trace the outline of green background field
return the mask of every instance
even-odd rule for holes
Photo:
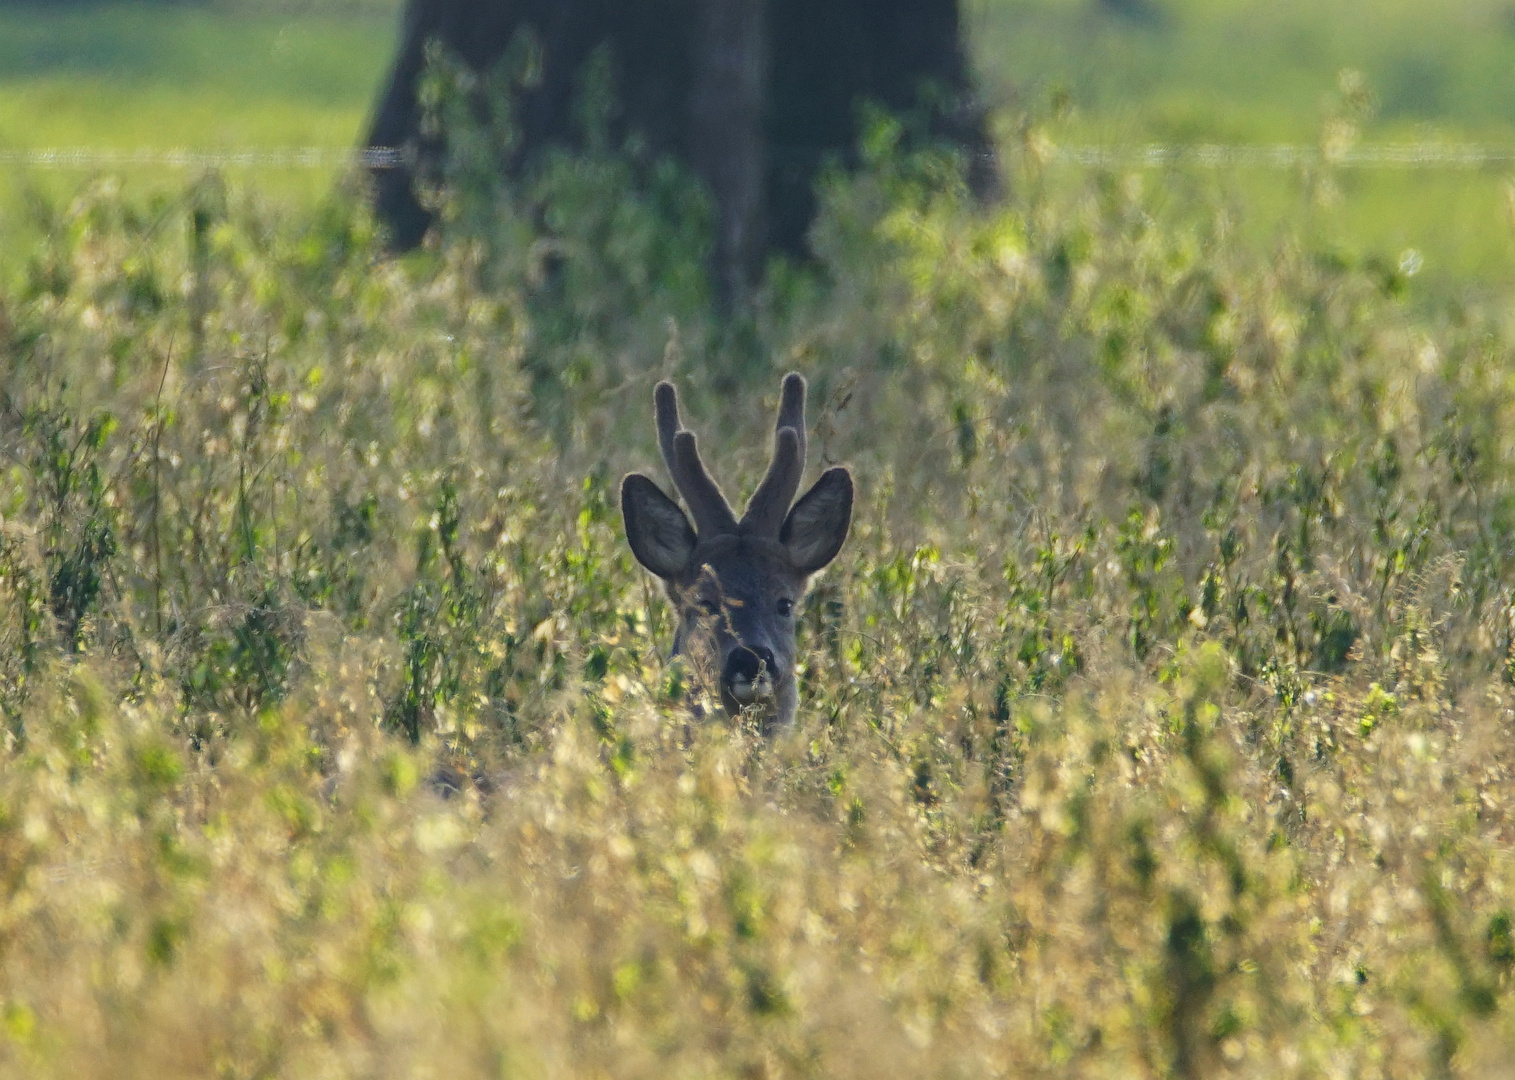
[[[1007,133],[1029,114],[1057,145],[1136,146],[1148,143],[1313,144],[1339,106],[1338,77],[1346,68],[1361,71],[1375,106],[1360,132],[1365,143],[1433,142],[1515,147],[1515,5],[1491,0],[1341,0],[1327,4],[1288,0],[1153,0],[1147,17],[1125,17],[1089,0],[976,0],[968,12],[969,39],[990,101]],[[44,7],[23,4],[0,7],[0,151],[57,147],[218,149],[353,145],[386,67],[399,14],[394,0],[292,6],[245,1],[198,7],[113,3]],[[1201,170],[1197,181],[1153,172],[1148,182],[1171,189],[1177,210],[1221,205],[1233,210],[1244,236],[1262,244],[1290,231],[1326,247],[1396,256],[1410,247],[1421,252],[1430,275],[1501,285],[1515,266],[1506,192],[1508,166],[1475,169],[1353,169],[1334,178],[1339,198],[1323,202],[1298,170],[1256,167]],[[28,191],[58,200],[92,178],[86,170],[11,166],[0,167],[0,263],[13,266],[36,235],[26,209]],[[332,170],[260,167],[250,179],[265,196],[307,203],[331,186]],[[113,169],[130,192],[182,185],[186,171],[158,166]]]
[[[1330,0],[1181,0],[1153,5],[1160,17],[1148,22],[1113,16],[1086,0],[980,0],[969,31],[989,98],[1001,106],[1046,111],[1049,100],[1065,95],[1070,106],[1050,133],[1060,143],[1127,146],[1147,143],[1253,145],[1316,143],[1328,118],[1340,112],[1339,75],[1348,69],[1361,73],[1374,105],[1360,127],[1363,143],[1472,143],[1501,148],[1515,147],[1515,5],[1491,0]],[[1215,177],[1220,191],[1240,205],[1245,234],[1268,241],[1284,230],[1300,230],[1328,245],[1392,254],[1413,246],[1424,253],[1428,272],[1491,282],[1508,282],[1515,252],[1506,207],[1507,166],[1487,169],[1353,169],[1339,175],[1340,202],[1314,206],[1295,171],[1259,168],[1223,170]]]
[[[203,8],[129,3],[108,3],[48,8],[20,5],[0,7],[0,151],[48,148],[172,148],[217,149],[350,146],[355,141],[394,44],[397,14],[396,4],[320,5],[288,10],[251,3]],[[60,199],[98,176],[80,169],[44,169],[0,165],[0,264],[16,266],[15,255],[36,237],[27,209],[29,191]],[[270,198],[308,203],[331,187],[332,169],[266,168],[229,170],[234,179],[247,179]],[[129,193],[183,187],[187,170],[160,167],[111,168]]]

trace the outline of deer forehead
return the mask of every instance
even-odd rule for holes
[[[794,569],[786,549],[776,541],[748,535],[719,536],[700,543],[693,553],[680,583],[684,588],[696,587],[709,571],[725,592],[737,598],[775,592],[792,592],[803,586],[804,576]]]

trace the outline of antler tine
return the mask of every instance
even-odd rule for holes
[[[800,449],[800,437],[795,428],[785,427],[776,432],[773,457],[768,470],[759,486],[749,501],[741,521],[741,528],[760,536],[777,537],[794,496],[798,490],[803,470],[803,462]]]
[[[689,431],[679,431],[674,438],[674,456],[678,468],[674,475],[675,482],[694,516],[698,535],[703,538],[736,532],[738,525],[727,501],[716,483],[706,470],[699,456],[695,436]]]
[[[802,479],[806,451],[805,414],[806,382],[798,373],[791,373],[784,378],[775,433],[774,454],[767,473],[749,501],[741,523],[742,527],[761,535],[777,536]]]
[[[678,480],[678,471],[675,447],[675,437],[682,428],[676,389],[670,382],[661,381],[656,384],[654,395],[657,431],[659,446],[667,468],[676,485],[682,488]]]
[[[791,372],[785,376],[782,385],[780,406],[775,431],[791,428],[797,432],[800,462],[802,467],[806,457],[806,427],[805,420],[807,385],[803,376],[796,372]]]
[[[703,536],[736,531],[736,521],[723,494],[705,469],[699,457],[694,435],[682,429],[676,389],[669,381],[661,381],[656,385],[654,395],[657,431],[660,449],[671,478],[694,516],[698,533]]]

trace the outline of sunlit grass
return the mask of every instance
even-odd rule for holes
[[[950,165],[879,150],[862,176],[829,184],[810,267],[776,266],[745,321],[718,320],[702,278],[704,205],[683,176],[600,154],[552,160],[516,192],[497,186],[490,133],[456,128],[473,152],[455,173],[449,242],[401,266],[384,258],[361,206],[323,177],[125,175],[43,208],[0,302],[0,1076],[35,1077],[1255,1077],[1499,1075],[1515,1042],[1515,764],[1509,741],[1515,692],[1515,401],[1502,175],[1068,170],[1012,143],[1004,204],[974,208]],[[655,463],[650,386],[676,376],[705,454],[736,491],[751,489],[766,457],[778,372],[811,377],[813,457],[852,464],[861,492],[852,536],[801,612],[802,705],[796,731],[771,741],[702,709],[700,673],[669,659],[671,611],[625,550],[615,501],[618,476]],[[261,98],[255,61],[228,61],[230,90],[196,60],[155,83],[146,60],[100,59],[136,74],[91,84],[120,99],[103,145],[196,145],[253,137],[279,146],[354,131],[370,92]],[[51,72],[0,89],[0,133],[50,146],[88,138],[97,96]],[[1135,140],[1207,134],[1202,97],[1183,92]],[[1338,100],[1306,122],[1234,113],[1235,138],[1311,140]],[[1281,101],[1338,95],[1338,41]],[[1079,100],[1053,139],[1111,122]],[[276,39],[277,12],[247,25],[247,55]],[[1443,33],[1394,7],[1382,33]],[[1363,134],[1400,139],[1402,117]]]
[[[743,325],[716,319],[702,283],[701,201],[678,174],[647,174],[609,153],[554,161],[517,202],[494,183],[484,133],[464,129],[475,168],[456,172],[450,242],[405,266],[384,260],[359,205],[331,197],[310,214],[272,213],[214,177],[141,210],[103,188],[59,215],[0,307],[0,1075],[22,1077],[1027,1077],[1491,1076],[1509,1056],[1515,951],[1511,715],[1515,484],[1510,326],[1474,293],[1440,304],[1396,260],[1352,259],[1283,238],[1262,255],[1210,214],[1179,220],[1154,184],[1074,181],[1021,156],[1004,206],[975,209],[948,164],[879,151],[862,176],[828,186],[814,267],[778,267]],[[671,611],[626,550],[615,501],[618,477],[656,462],[650,385],[675,376],[704,452],[735,491],[751,488],[766,458],[779,371],[811,376],[813,458],[852,464],[860,492],[851,539],[802,607],[797,729],[770,741],[703,708],[701,673],[669,658]]]

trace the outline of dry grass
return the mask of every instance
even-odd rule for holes
[[[0,311],[6,469],[0,484],[0,685],[8,730],[0,780],[0,1073],[17,1076],[1156,1076],[1493,1076],[1508,1068],[1511,934],[1511,487],[1509,334],[1474,310],[1412,316],[1393,267],[1343,266],[1285,247],[1266,261],[1235,253],[1217,222],[1157,230],[1129,185],[1044,195],[1029,164],[1009,205],[989,215],[963,205],[945,165],[881,153],[866,176],[830,190],[815,270],[778,269],[750,324],[724,329],[707,315],[678,180],[591,158],[547,168],[524,207],[460,186],[457,241],[405,267],[380,261],[362,215],[338,202],[307,222],[274,222],[209,180],[140,219],[108,197],[80,199]],[[756,481],[776,369],[809,372],[822,408],[812,445],[856,466],[864,491],[853,539],[806,605],[800,726],[773,744],[688,708],[688,675],[664,661],[670,614],[625,552],[612,499],[617,476],[652,460],[650,382],[678,373],[722,474]]]

